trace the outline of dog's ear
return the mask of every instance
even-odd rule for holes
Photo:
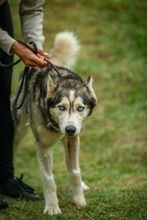
[[[48,77],[48,81],[47,86],[48,86],[47,90],[48,90],[47,94],[47,98],[50,99],[54,96],[55,91],[58,85],[57,84],[53,78],[54,77],[50,74]]]
[[[96,95],[92,86],[93,79],[90,75],[87,80],[84,82],[86,83],[84,83],[88,90],[89,94],[91,98],[95,104],[96,106],[97,99]]]

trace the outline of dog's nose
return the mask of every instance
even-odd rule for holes
[[[73,135],[75,133],[76,129],[77,128],[72,125],[69,125],[65,127],[65,130],[68,135]]]

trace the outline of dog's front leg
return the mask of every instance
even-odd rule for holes
[[[53,160],[52,151],[52,147],[46,149],[39,145],[38,146],[38,152],[37,150],[39,164],[41,172],[42,178],[44,195],[45,199],[45,203],[44,214],[54,215],[61,214],[61,211],[58,204],[57,192],[57,188],[54,180],[53,169]]]
[[[68,136],[66,146],[65,143],[64,143],[66,155],[66,162],[70,177],[71,189],[72,190],[73,202],[79,206],[85,206],[86,204],[86,202],[83,191],[83,187],[82,182],[80,169],[79,164],[79,136],[76,137],[69,137]]]

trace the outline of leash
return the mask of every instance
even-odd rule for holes
[[[19,109],[23,106],[26,96],[28,87],[29,77],[31,71],[31,67],[25,67],[23,72],[20,84],[20,86],[17,93],[14,101],[13,104],[14,109],[18,110]],[[19,40],[17,40],[18,42],[22,44],[30,50],[35,54],[37,55],[38,51],[37,45],[36,45],[34,41],[29,42],[29,44],[33,45],[33,48],[27,44]],[[43,59],[55,70],[60,78],[62,77],[62,75],[56,66],[47,58]],[[20,59],[18,59],[18,60],[12,63],[5,65],[7,64],[4,64],[0,61],[0,66],[6,68],[12,67],[13,66],[17,64],[22,60]],[[24,85],[24,91],[22,99],[19,105],[18,106],[18,102],[22,89]],[[0,59],[1,61],[1,53],[0,55]]]
[[[59,77],[61,78],[62,76],[61,72],[60,72],[56,66],[47,58],[43,59],[57,72]]]
[[[34,48],[34,50],[32,47],[25,43],[19,40],[16,41],[22,44],[30,50],[35,54],[37,55],[38,51],[36,44],[32,41],[31,40],[29,44],[32,44]],[[0,60],[0,66],[6,68],[12,67],[13,66],[17,64],[22,60],[20,59],[18,59],[18,60],[12,63],[8,64],[3,64]],[[1,57],[2,53],[0,53],[0,59],[1,61]]]

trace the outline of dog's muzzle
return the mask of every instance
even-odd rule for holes
[[[65,127],[66,134],[70,136],[74,135],[76,131],[76,127],[72,125],[69,125]]]

